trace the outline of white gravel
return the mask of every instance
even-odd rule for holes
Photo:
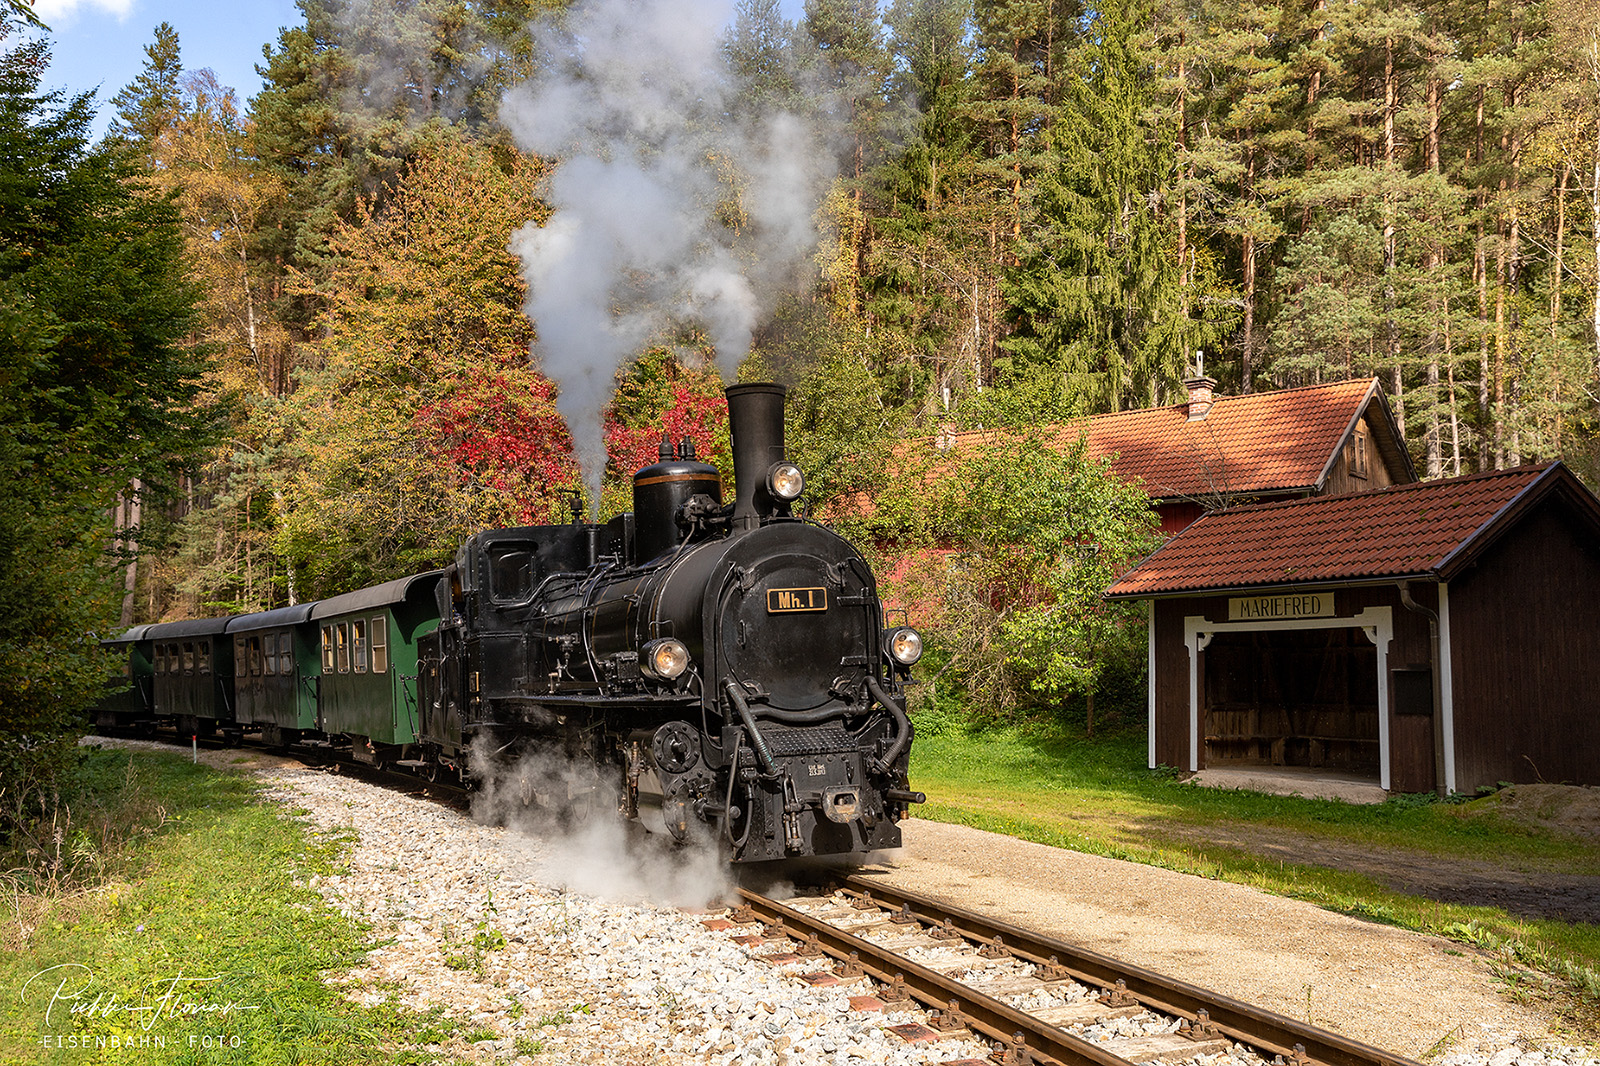
[[[852,1012],[847,998],[867,990],[848,984],[812,989],[792,975],[823,967],[819,962],[772,967],[676,906],[716,901],[727,888],[715,866],[687,860],[638,865],[624,839],[612,831],[574,841],[482,824],[427,799],[267,756],[253,757],[273,796],[319,832],[349,836],[346,871],[313,882],[332,907],[372,924],[376,946],[363,967],[339,978],[352,1000],[372,1005],[391,997],[408,1009],[440,1008],[478,1039],[455,1039],[439,1053],[481,1062],[821,1066],[914,1066],[988,1054],[971,1039],[909,1045],[885,1027],[923,1017],[918,1011]],[[1328,967],[1328,944],[1319,928],[1275,942],[1279,907],[1312,908],[1234,886],[1048,848],[1014,855],[1021,842],[915,820],[906,824],[910,848],[878,869],[889,881],[901,877],[964,905],[1016,920],[1054,915],[1048,887],[1090,908],[1103,943],[1085,945],[1293,1014],[1297,1012],[1228,983],[1253,963],[1211,955],[1227,944],[1198,943],[1189,926],[1198,913],[1214,925],[1219,892],[1240,908],[1241,936],[1265,946],[1283,986],[1300,993]],[[1437,940],[1354,922],[1373,941],[1369,956],[1384,966],[1404,957],[1403,982],[1435,989],[1443,1002],[1471,995],[1472,1018],[1420,1017],[1396,1041],[1370,1041],[1414,1058],[1429,1050],[1439,1066],[1600,1066],[1600,1057],[1551,1038],[1548,1019],[1502,998],[1487,1011],[1481,1001],[1482,963]],[[1316,1022],[1369,1041],[1355,1020],[1370,1016],[1380,994],[1349,954],[1337,962],[1358,976],[1333,990],[1317,984]],[[1106,919],[1115,899],[1145,903],[1160,891],[1158,913],[1143,915],[1154,931]],[[1151,1031],[1165,1022],[1137,1015],[1085,1033],[1088,1037]],[[1200,1066],[1242,1066],[1254,1057],[1235,1049],[1197,1060]],[[1395,950],[1406,939],[1422,945],[1428,968]],[[222,767],[242,762],[238,751],[201,754]],[[1176,955],[1149,950],[1147,931],[1156,943],[1188,945]],[[1087,859],[1099,873],[1087,878],[1076,865]],[[1409,1001],[1404,1010],[1429,1011],[1427,1003]],[[1297,908],[1290,922],[1313,920]]]

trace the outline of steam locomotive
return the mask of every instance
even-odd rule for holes
[[[904,689],[923,642],[908,626],[887,626],[872,570],[847,540],[793,513],[805,478],[785,456],[782,385],[746,384],[727,388],[737,498],[725,505],[717,469],[696,459],[691,441],[661,443],[658,461],[633,476],[633,509],[606,523],[524,527],[476,533],[446,568],[320,601],[257,614],[140,626],[109,642],[125,653],[128,684],[96,709],[101,725],[174,725],[180,734],[257,732],[270,745],[347,749],[358,760],[472,781],[511,779],[526,800],[572,801],[572,783],[540,777],[530,756],[559,753],[564,765],[585,767],[589,782],[576,792],[614,791],[621,813],[679,841],[707,837],[734,863],[852,854],[899,846],[899,819],[923,796],[908,787],[907,766],[913,730],[904,708]]]

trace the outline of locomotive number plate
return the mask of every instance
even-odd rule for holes
[[[767,613],[815,612],[827,610],[827,593],[825,588],[790,588],[788,589],[768,589],[767,594]]]

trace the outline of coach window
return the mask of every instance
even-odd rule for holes
[[[250,676],[261,676],[263,672],[261,655],[260,636],[249,637]]]
[[[367,632],[365,620],[360,619],[351,621],[351,638],[353,657],[353,666],[354,672],[363,673],[367,672],[368,658]]]
[[[197,672],[202,675],[209,675],[211,671],[211,642],[203,641],[198,645],[197,660]]]
[[[335,644],[337,660],[338,673],[348,673],[350,668],[348,623],[336,623],[335,628]]]
[[[385,617],[379,616],[372,619],[371,639],[372,643],[372,670],[376,673],[385,673],[388,668],[387,643],[387,621]]]
[[[294,675],[293,634],[285,632],[278,635],[279,674],[286,676]]]
[[[262,671],[265,676],[273,676],[277,674],[276,649],[276,635],[268,633],[259,638],[260,644],[259,654],[262,658]]]
[[[237,678],[247,676],[248,667],[247,662],[248,645],[247,638],[238,635],[234,639],[234,673]]]
[[[192,674],[194,671],[194,645],[189,642],[184,642],[181,646],[181,666],[183,674]]]
[[[323,674],[330,674],[334,672],[335,651],[334,646],[333,629],[331,625],[321,626],[321,650],[322,670]]]

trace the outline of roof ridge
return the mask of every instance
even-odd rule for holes
[[[1379,495],[1395,495],[1408,492],[1425,491],[1438,486],[1451,485],[1500,477],[1527,476],[1536,471],[1542,474],[1562,461],[1558,459],[1499,470],[1489,471],[1397,484],[1353,492],[1270,501],[1227,508],[1230,512],[1263,510],[1314,503],[1370,498]]]
[[[931,434],[920,431],[905,439],[948,438],[961,438],[976,434],[997,433],[1025,434],[1034,431],[1060,430],[1101,419],[1124,417],[1131,415],[1167,412],[1187,405],[1188,400],[1180,400],[1170,404],[1080,415],[1053,422],[1033,423],[1022,429],[999,426],[957,430],[934,430]],[[1318,390],[1325,390],[1358,384],[1365,390],[1378,378],[1368,376],[1347,378],[1332,382],[1240,394],[1216,394],[1213,404],[1246,400],[1259,400]]]

